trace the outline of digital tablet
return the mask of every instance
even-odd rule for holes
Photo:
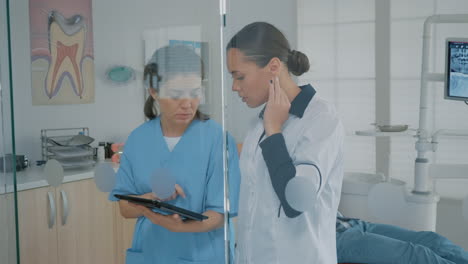
[[[114,196],[119,199],[126,200],[133,203],[142,205],[151,209],[159,209],[166,212],[178,214],[182,217],[188,219],[199,221],[205,220],[209,218],[207,216],[175,206],[158,200],[153,200],[136,197],[132,196],[115,194]]]

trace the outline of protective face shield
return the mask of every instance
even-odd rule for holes
[[[182,45],[169,46],[158,49],[153,55],[145,67],[145,75],[144,84],[146,88],[154,88],[160,99],[202,99],[203,92],[202,87],[203,65],[200,57],[192,48]]]
[[[160,85],[158,94],[160,99],[175,99],[173,100],[182,99],[203,99],[203,89],[201,79],[201,77],[194,74],[186,74],[184,75],[179,75],[175,76],[166,82]]]

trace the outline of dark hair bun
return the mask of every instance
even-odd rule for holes
[[[306,55],[299,51],[293,50],[289,53],[287,65],[290,72],[295,75],[299,76],[308,71],[310,67],[309,61]]]

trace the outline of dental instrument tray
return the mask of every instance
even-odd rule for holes
[[[62,147],[56,146],[58,147],[49,147],[48,151],[54,154],[56,158],[64,159],[69,158],[73,158],[84,157],[88,156],[93,155],[93,150],[89,146],[69,147]]]
[[[80,127],[76,128],[41,129],[42,155],[42,160],[46,161],[52,159],[57,159],[64,169],[75,169],[92,166],[96,163],[94,160],[94,151],[90,144],[95,140],[89,136],[89,129],[86,127]]]
[[[175,206],[158,200],[153,200],[137,197],[125,195],[115,194],[114,196],[119,199],[126,200],[132,203],[139,204],[151,209],[159,209],[166,212],[178,214],[183,217],[189,219],[201,221],[209,218],[207,216]]]
[[[408,129],[408,125],[377,125],[378,129],[382,132],[402,132],[407,130]]]

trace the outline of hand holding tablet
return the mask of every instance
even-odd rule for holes
[[[132,203],[139,204],[151,209],[159,209],[166,212],[177,214],[184,218],[193,220],[200,221],[208,219],[208,216],[203,215],[192,211],[188,210],[154,199],[154,200],[131,196],[126,195],[122,195],[116,194],[115,197],[122,200],[126,200]]]

